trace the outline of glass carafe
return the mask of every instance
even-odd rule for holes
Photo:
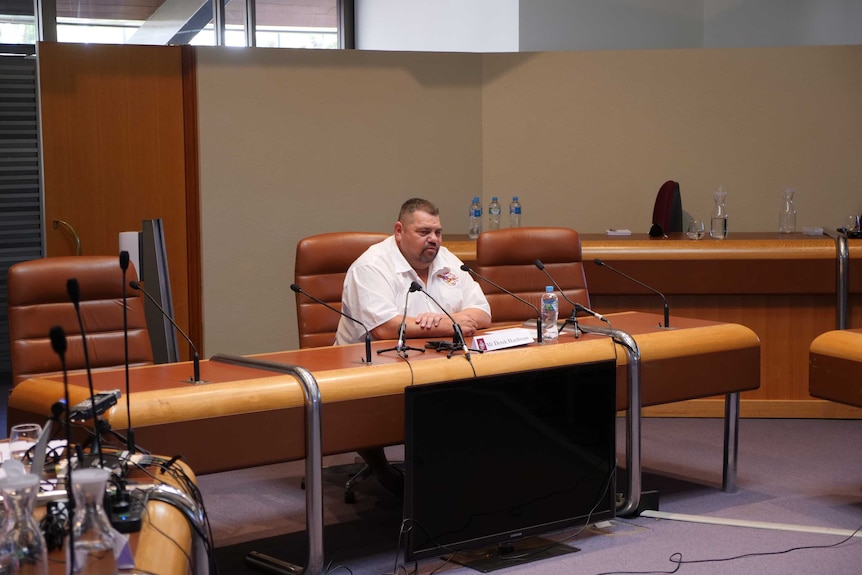
[[[72,487],[76,507],[72,529],[74,544],[74,563],[73,574],[99,575],[114,575],[119,572],[113,549],[113,530],[103,507],[106,485],[110,475],[110,470],[98,468],[89,468],[72,471]]]
[[[727,236],[728,230],[728,220],[727,209],[725,203],[727,194],[721,186],[713,193],[714,205],[711,217],[710,234],[711,238],[723,239]]]
[[[48,575],[47,544],[37,522],[33,517],[34,506],[39,486],[39,478],[31,474],[6,476],[0,483],[0,491],[4,499],[5,518],[2,530],[0,549],[0,573],[15,573],[21,575]]]
[[[782,205],[779,217],[779,233],[792,233],[796,231],[796,222],[797,210],[794,203],[795,189],[789,188],[782,191]]]

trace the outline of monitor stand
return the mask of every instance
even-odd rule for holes
[[[456,553],[450,557],[451,561],[480,572],[486,573],[505,568],[525,564],[544,559],[581,551],[578,548],[539,537],[528,537],[514,542],[507,542],[485,548]]]

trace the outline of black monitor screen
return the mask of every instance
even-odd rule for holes
[[[614,518],[615,422],[615,362],[604,361],[409,387],[405,389],[405,523],[409,527],[406,557],[411,560],[508,541],[582,523]]]

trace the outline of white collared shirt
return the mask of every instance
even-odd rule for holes
[[[442,313],[436,304],[425,294],[418,292],[408,293],[411,282],[416,281],[451,314],[470,308],[476,308],[484,311],[490,315],[490,307],[480,287],[470,274],[459,269],[463,263],[446,248],[441,246],[429,270],[427,286],[420,278],[401,253],[393,235],[366,250],[349,268],[345,280],[342,295],[342,311],[359,321],[370,331],[393,318],[404,314],[405,301],[407,305],[406,317],[414,317],[422,312]],[[336,346],[364,341],[365,330],[356,323],[341,317],[336,336]]]

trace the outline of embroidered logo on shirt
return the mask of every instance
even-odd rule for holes
[[[452,286],[456,285],[457,281],[457,276],[450,271],[446,270],[447,271],[442,271],[436,274],[437,276],[448,284]]]

